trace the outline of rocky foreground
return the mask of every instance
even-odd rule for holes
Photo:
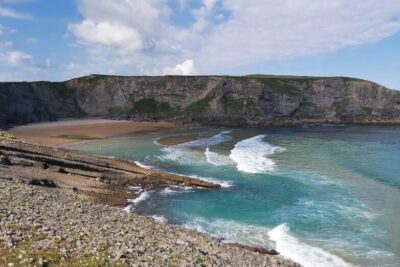
[[[100,204],[96,204],[83,199],[77,194],[69,194],[56,188],[51,188],[29,185],[14,180],[3,173],[0,174],[0,266],[299,266],[291,262],[278,257],[253,252],[240,248],[224,244],[215,238],[176,226],[163,224],[146,217],[126,212],[121,209]]]
[[[21,142],[0,131],[0,266],[300,266],[292,262],[270,254],[275,252],[233,244],[225,244],[215,238],[177,226],[160,223],[150,218],[127,212],[117,206],[127,205],[127,198],[136,198],[135,193],[127,191],[127,186],[138,185],[144,190],[159,185],[189,185],[200,186],[212,189],[218,189],[218,185],[194,179],[146,170],[126,161],[87,155],[75,154],[70,151],[42,147]]]

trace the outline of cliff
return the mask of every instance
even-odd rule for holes
[[[53,120],[65,118],[96,117],[135,119],[167,119],[185,122],[196,122],[204,124],[231,125],[258,125],[281,124],[285,125],[309,123],[352,123],[375,124],[400,124],[400,91],[391,90],[372,82],[356,79],[340,77],[325,78],[313,77],[278,76],[257,75],[236,77],[226,76],[174,76],[152,77],[131,77],[92,75],[63,82],[0,83],[0,126],[4,127],[23,123]]]

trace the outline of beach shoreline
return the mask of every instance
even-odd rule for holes
[[[21,140],[34,144],[52,147],[57,147],[77,142],[83,141],[118,137],[131,136],[137,134],[149,133],[168,130],[177,129],[182,126],[180,126],[171,122],[133,121],[97,119],[86,119],[82,120],[67,120],[52,122],[45,122],[28,124],[14,127],[8,130],[9,133]]]

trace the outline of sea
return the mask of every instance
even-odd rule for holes
[[[225,242],[235,242],[247,245],[275,249],[283,256],[306,266],[400,266],[400,127],[395,127],[326,125],[313,127],[218,128],[198,128],[160,132],[129,137],[92,141],[69,146],[82,151],[119,157],[133,161],[144,167],[194,177],[221,184],[222,188],[218,190],[210,190],[188,187],[163,187],[143,193],[127,210],[152,217],[161,222],[181,225],[220,238]],[[167,147],[160,146],[157,141],[162,137],[195,133],[200,136],[197,140]]]

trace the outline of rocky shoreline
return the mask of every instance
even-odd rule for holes
[[[34,183],[57,187],[62,190],[79,194],[84,198],[95,202],[113,206],[124,207],[129,204],[129,200],[138,197],[137,192],[128,190],[129,187],[139,187],[146,191],[158,186],[174,185],[191,186],[213,189],[217,189],[221,187],[220,185],[198,179],[145,169],[131,162],[124,160],[101,156],[80,154],[69,150],[52,148],[27,143],[11,138],[0,138],[0,170],[17,179],[29,184]]]
[[[159,223],[150,218],[126,212],[121,209],[91,202],[81,199],[78,194],[68,194],[55,188],[49,188],[33,186],[7,179],[1,173],[0,186],[1,193],[0,198],[0,266],[164,266],[300,266],[296,264],[278,257],[259,253],[222,243],[215,238],[176,226]]]
[[[4,133],[0,135],[0,266],[300,266],[295,263],[277,256],[276,252],[234,244],[226,244],[212,237],[174,225],[167,225],[150,218],[127,212],[120,208],[128,204],[128,199],[137,197],[136,193],[125,190],[129,186],[140,186],[144,191],[156,186],[169,185],[197,186],[218,190],[218,185],[195,179],[143,169],[131,162],[103,157],[79,154],[67,150],[44,147],[30,144],[16,140]]]

